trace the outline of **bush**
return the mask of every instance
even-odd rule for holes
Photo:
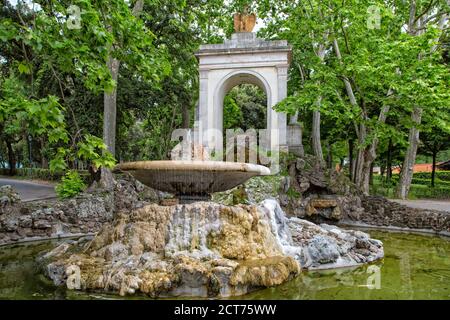
[[[444,181],[450,181],[450,171],[436,171],[435,174],[435,178]],[[417,172],[419,173],[414,173],[413,177],[415,178],[424,179],[431,179],[431,172]]]
[[[65,172],[63,171],[58,171],[52,172],[48,169],[36,168],[18,168],[16,171],[16,177],[22,177],[30,179],[36,179],[48,181],[60,181],[63,176],[64,176]],[[85,183],[89,184],[91,179],[88,170],[77,170],[80,174],[81,177]],[[5,175],[5,176],[9,174],[9,169],[0,168],[0,175]]]
[[[422,185],[412,184],[410,189],[409,198],[413,199],[418,198],[442,199],[449,199],[450,197],[450,187],[437,187],[432,188],[428,186]]]
[[[69,170],[61,180],[61,183],[58,184],[55,189],[58,196],[63,199],[68,198],[75,196],[85,189],[86,185],[80,176],[78,172],[74,170]]]
[[[449,181],[444,181],[436,180],[434,189],[430,186],[432,180],[428,179],[413,178],[408,198],[413,199],[425,198],[434,199],[450,199],[450,186]],[[374,176],[373,184],[370,189],[370,193],[373,195],[377,195],[384,196],[390,198],[395,197],[396,186],[398,179],[398,175],[395,175],[397,179],[393,177],[391,185],[384,182],[384,178],[380,176]]]
[[[429,179],[415,178],[415,176],[412,180],[412,184],[421,185],[431,186],[431,178]],[[435,186],[438,187],[438,186],[445,187],[450,187],[450,181],[435,179]]]
[[[414,173],[413,175],[412,184],[423,185],[431,186],[431,172],[420,172],[418,173]],[[450,171],[436,171],[435,180],[435,185],[437,186],[450,187]],[[393,174],[391,178],[391,183],[394,187],[398,184],[400,176],[399,174]],[[382,179],[381,176],[380,179]]]

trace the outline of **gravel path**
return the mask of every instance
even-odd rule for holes
[[[413,208],[426,209],[442,211],[450,213],[450,200],[399,200],[395,199],[391,201],[393,201]]]
[[[34,182],[27,181],[15,179],[0,178],[0,186],[6,185],[10,185],[18,192],[20,196],[22,201],[30,201],[44,199],[52,198],[56,197],[56,192],[55,194],[54,186],[47,184],[42,184]]]

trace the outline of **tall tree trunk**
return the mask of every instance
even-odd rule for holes
[[[110,56],[107,65],[112,77],[116,84],[116,85],[111,93],[104,93],[104,111],[103,118],[104,116],[103,129],[103,140],[107,147],[108,151],[115,155],[116,122],[117,110],[117,83],[120,65],[120,61]],[[112,189],[114,185],[114,179],[110,170],[101,167],[101,177],[100,184],[107,189]],[[144,1],[142,0],[137,0],[132,10],[135,17],[139,16],[143,9]]]
[[[406,199],[408,195],[413,175],[413,170],[415,162],[417,150],[419,142],[419,131],[418,126],[421,122],[422,113],[422,109],[415,106],[411,116],[413,124],[409,131],[408,146],[403,164],[399,182],[397,189],[396,196],[402,199]]]
[[[117,92],[117,82],[120,64],[120,61],[116,59],[110,57],[107,64],[111,74],[112,78],[116,83],[116,85],[111,93],[104,93],[104,109],[103,136],[103,140],[107,147],[107,150],[113,155],[115,155],[116,126],[117,104],[116,105]],[[100,168],[101,173],[100,186],[108,190],[112,190],[114,187],[114,178],[112,173],[108,168]]]
[[[436,148],[433,149],[432,158],[432,166],[431,183],[431,187],[435,188],[435,180],[436,164],[437,152]]]
[[[320,162],[323,162],[323,155],[321,143],[320,132],[320,111],[313,111],[312,135],[312,143],[314,155],[317,157]]]
[[[354,159],[353,157],[354,143],[353,139],[349,139],[348,143],[349,153],[349,177],[351,181],[353,181],[354,173],[353,171],[354,167]]]
[[[372,187],[373,183],[373,174],[374,164],[372,161],[371,165],[369,179],[369,185],[371,185]]]
[[[12,143],[9,139],[6,139],[6,143],[8,152],[8,157],[9,171],[9,175],[13,176],[14,175],[16,174],[16,159],[13,148]]]
[[[360,186],[362,179],[362,169],[364,153],[363,149],[359,148],[357,153],[357,157],[353,164],[352,176],[352,180],[356,185]],[[342,77],[345,87],[347,95],[352,106],[358,106],[351,83],[347,77]],[[359,146],[362,146],[364,142],[366,137],[365,127],[364,123],[359,125],[355,124],[355,130],[358,138],[358,142]],[[337,58],[340,64],[342,64],[342,58],[338,42],[335,38],[333,41],[333,48]]]
[[[376,152],[379,138],[375,137],[370,146],[364,149],[360,148],[358,151],[357,161],[355,165],[353,176],[353,180],[358,187],[366,194],[369,194],[369,189],[371,170],[372,164],[376,157]],[[359,126],[355,124],[356,134],[357,132],[359,146],[364,146],[367,135],[367,129],[364,123],[359,124]],[[343,80],[350,103],[355,107],[357,104],[352,85],[347,77],[343,77]],[[384,106],[380,112],[378,120],[380,123],[384,123],[390,108],[388,106]],[[337,58],[342,65],[342,58],[337,40],[333,39],[333,47]],[[367,120],[367,114],[363,105],[362,109],[363,120]],[[387,95],[390,95],[392,91],[390,88]]]
[[[364,144],[367,137],[367,133],[365,123],[360,124],[355,126],[355,130],[357,134],[358,140],[358,145],[357,154],[354,171],[354,183],[360,188],[362,188],[364,181],[364,169],[366,148],[362,147]]]
[[[116,85],[111,93],[104,93],[104,113],[103,134],[103,138],[104,142],[107,146],[108,150],[115,156],[115,139],[116,133],[117,95],[117,83],[120,65],[120,61],[110,56],[107,65],[110,72],[113,80],[115,81]],[[132,10],[134,16],[139,16],[143,9],[144,4],[143,0],[137,0]]]
[[[312,143],[314,155],[318,158],[321,163],[325,162],[324,161],[323,154],[321,143],[320,124],[320,118],[321,116],[320,111],[320,107],[322,98],[320,95],[317,100],[317,108],[319,109],[313,111],[312,135]],[[316,54],[321,61],[323,62],[325,55],[326,50],[325,49],[325,45],[321,44]]]
[[[104,93],[104,110],[103,117],[104,115],[103,130],[103,139],[105,144],[107,145],[108,151],[115,155],[115,146],[116,126],[117,104],[117,82],[120,64],[120,61],[114,58],[109,58],[107,65],[110,72],[113,80],[115,81],[116,85],[111,93]]]
[[[366,151],[362,148],[359,148],[357,154],[355,165],[354,174],[354,182],[359,188],[362,184],[363,178],[364,177],[363,173],[364,163],[364,151]],[[361,145],[363,143],[359,142],[360,146]]]
[[[392,140],[391,138],[389,139],[387,155],[386,168],[386,181],[388,185],[390,184],[392,176],[392,148],[393,148],[392,144]]]
[[[420,125],[423,111],[420,107],[415,106],[411,116],[413,125],[409,131],[408,146],[404,161],[396,194],[397,198],[406,199],[409,193],[411,183],[413,175],[413,169],[416,157],[419,140],[419,130],[418,126]],[[408,33],[413,36],[418,36],[422,34],[426,31],[426,18],[430,11],[431,5],[428,11],[421,14],[420,18],[416,18],[416,0],[410,0],[410,10],[408,26]],[[448,13],[443,13],[438,23],[438,29],[442,32],[445,28],[449,17]],[[438,47],[436,44],[431,50],[433,53]],[[422,59],[422,54],[419,54],[418,59]],[[450,4],[450,0],[447,0],[447,4]],[[439,37],[435,40],[439,40],[440,34]]]
[[[376,135],[372,141],[369,147],[365,150],[364,154],[363,175],[362,185],[361,188],[364,193],[369,194],[369,189],[371,177],[373,173],[373,163],[377,156],[377,149],[379,140]],[[383,124],[386,122],[387,115],[390,109],[390,106],[384,106],[381,110],[378,119],[378,123]],[[391,95],[391,90],[389,90],[388,95]]]

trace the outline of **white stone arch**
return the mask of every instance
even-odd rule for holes
[[[268,134],[267,142],[272,149],[281,146],[286,146],[286,133],[287,123],[286,114],[277,112],[272,109],[274,105],[285,98],[287,94],[287,72],[290,62],[291,48],[285,40],[273,41],[267,41],[257,38],[255,33],[242,32],[233,34],[231,40],[227,40],[222,44],[214,44],[202,45],[196,55],[199,61],[199,86],[198,127],[201,143],[217,151],[222,152],[223,104],[226,93],[233,87],[242,83],[251,83],[259,86],[265,91],[267,98],[267,108],[266,117]]]

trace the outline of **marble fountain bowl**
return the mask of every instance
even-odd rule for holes
[[[154,189],[175,194],[179,199],[183,203],[205,200],[210,199],[210,193],[225,191],[245,182],[250,178],[256,176],[271,175],[269,168],[261,165],[246,163],[215,161],[191,160],[162,160],[160,161],[147,161],[129,162],[117,165],[116,169],[123,171],[129,172],[138,180],[144,184]]]

